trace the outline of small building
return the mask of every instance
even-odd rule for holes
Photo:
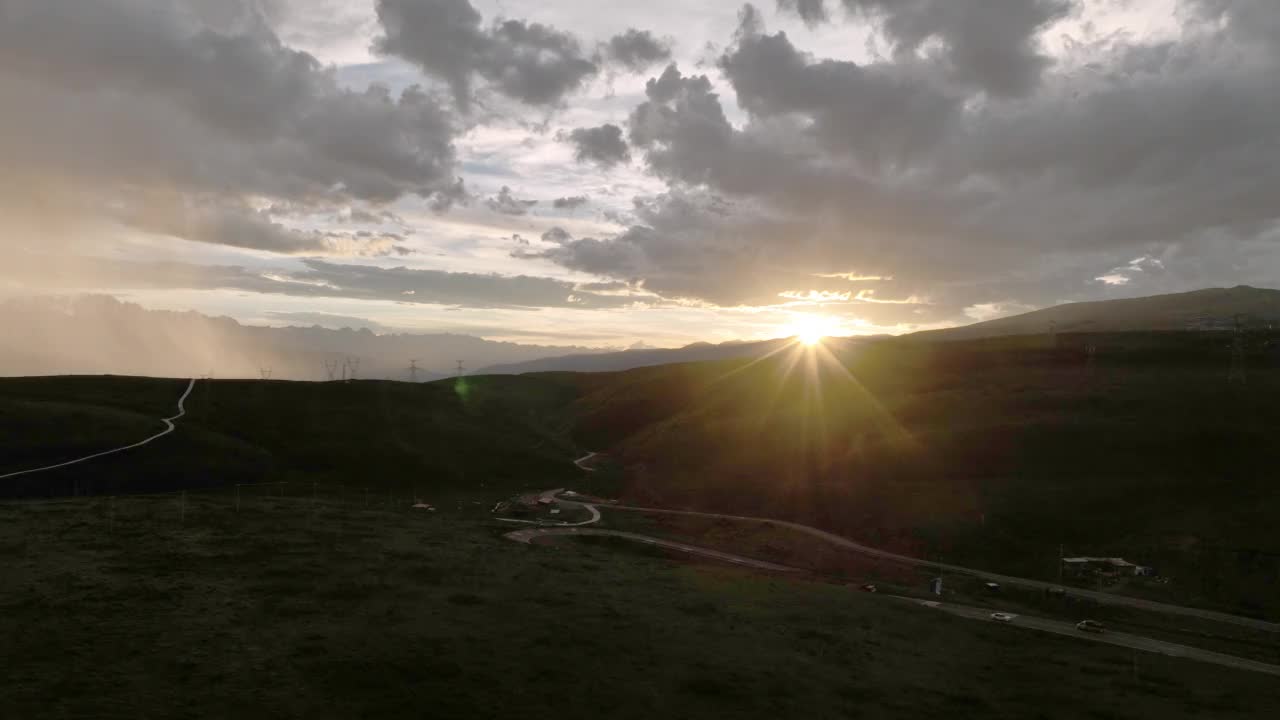
[[[1143,575],[1145,570],[1151,570],[1117,557],[1072,557],[1061,559],[1065,574],[1077,577],[1091,575],[1122,576],[1134,576]]]

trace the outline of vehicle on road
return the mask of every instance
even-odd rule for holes
[[[1083,620],[1075,625],[1076,629],[1084,632],[1101,633],[1105,632],[1106,628],[1104,624],[1100,622],[1091,620]]]
[[[860,589],[865,592],[875,593],[879,591],[875,584],[868,583],[861,586],[860,585]]]
[[[1015,616],[1011,614],[1002,612],[993,612],[990,616],[991,620],[1003,623],[1012,623]]]

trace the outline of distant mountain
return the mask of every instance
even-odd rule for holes
[[[577,354],[544,358],[525,362],[495,365],[482,369],[479,374],[517,374],[554,371],[589,372],[618,371],[666,364],[751,357],[762,355],[791,342],[791,339],[775,339],[757,342],[728,342],[716,345],[704,342],[695,343],[684,347],[671,349],[647,349],[595,354]]]
[[[912,337],[934,340],[960,340],[1051,332],[1110,332],[1198,330],[1223,330],[1233,328],[1237,315],[1245,327],[1262,327],[1280,323],[1280,290],[1239,286],[1232,288],[1214,288],[1182,293],[1102,301],[1064,304],[1019,315],[982,322],[962,327],[916,333]]]
[[[352,328],[247,326],[225,317],[211,317],[197,313],[150,310],[106,296],[91,295],[74,297],[15,298],[0,302],[0,375],[114,374],[177,377],[257,378],[268,375],[280,380],[323,380],[342,376],[342,364],[349,359],[358,360],[358,378],[408,380],[410,360],[417,360],[419,382],[451,376],[457,360],[462,360],[469,371],[486,365],[525,361],[572,351],[591,352],[588,348],[523,345],[454,334],[411,334],[375,333],[368,327]],[[361,323],[360,318],[343,318],[341,322]]]

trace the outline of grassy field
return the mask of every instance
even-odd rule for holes
[[[1228,383],[1229,351],[1212,332],[1143,335],[1031,337],[954,344],[891,340],[844,352],[794,350],[759,362],[706,363],[633,370],[587,391],[576,406],[583,445],[609,451],[627,471],[627,498],[642,503],[798,520],[907,554],[1025,576],[1053,579],[1060,546],[1070,555],[1120,556],[1151,566],[1177,582],[1143,591],[1166,599],[1253,615],[1280,617],[1280,537],[1272,529],[1280,492],[1271,475],[1280,463],[1280,370],[1268,355],[1248,359],[1248,385]],[[1099,347],[1092,362],[1083,348],[1091,343]]]
[[[238,511],[233,491],[0,505],[0,694],[11,717],[125,718],[148,717],[617,717],[997,717],[1024,718],[1271,717],[1280,706],[1280,688],[1272,678],[953,618],[831,585],[758,576],[713,566],[677,564],[608,544],[518,545],[502,539],[479,506],[452,502],[433,515],[354,492],[313,497],[243,490]]]

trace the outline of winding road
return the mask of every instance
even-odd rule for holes
[[[1012,614],[1011,626],[1072,637],[1175,657],[1193,659],[1225,666],[1280,676],[1280,666],[1188,646],[1120,632],[1086,633],[1077,629],[1073,623],[1025,615]],[[990,622],[993,610],[989,609],[895,596],[891,597],[968,619]]]
[[[961,566],[925,560],[877,549],[807,525],[774,519],[701,512],[617,505],[609,505],[609,509],[654,514],[681,515],[717,519],[725,519],[778,526],[797,531],[864,555],[908,565],[974,577],[990,582],[1041,590],[1063,586],[1048,582],[1003,575]],[[1214,611],[1170,604],[1072,587],[1064,587],[1068,595],[1090,599],[1102,604],[1128,607],[1174,615],[1182,615],[1242,626],[1269,632],[1280,632],[1280,624]]]
[[[583,527],[599,522],[602,516],[593,503],[562,499],[563,488],[540,493],[540,499],[550,499],[558,504],[587,509],[592,516],[587,520],[573,523],[552,523],[498,518],[508,522],[521,522],[541,526],[507,533],[503,536],[516,542],[531,544],[540,537],[593,536],[613,537],[751,568],[782,573],[806,573],[803,569],[786,566],[680,542],[631,532]],[[1202,649],[1120,632],[1084,633],[1068,622],[1025,615],[1014,615],[1012,626],[1175,657],[1186,658],[1233,668],[1280,676],[1280,666]],[[870,547],[810,526],[765,518],[609,504],[610,509],[633,512],[690,516],[770,524],[795,530],[862,554],[905,564],[963,574],[994,582],[1039,589],[1059,586],[1047,582],[1001,575],[959,566],[923,560]],[[1170,614],[1202,618],[1273,632],[1280,630],[1278,624],[1228,614],[1067,587],[1068,594],[1094,599],[1099,602]],[[890,596],[960,617],[991,622],[992,609]],[[581,469],[591,471],[582,464],[593,457],[593,453],[574,462]]]
[[[185,402],[194,388],[196,380],[191,378],[186,389],[178,400],[177,407],[177,414],[160,420],[166,425],[165,429],[158,433],[134,444],[105,451],[57,464],[9,473],[0,476],[0,480],[57,469],[82,463],[98,458],[131,450],[148,444],[173,432],[176,427],[174,421],[182,418],[185,414]]]

